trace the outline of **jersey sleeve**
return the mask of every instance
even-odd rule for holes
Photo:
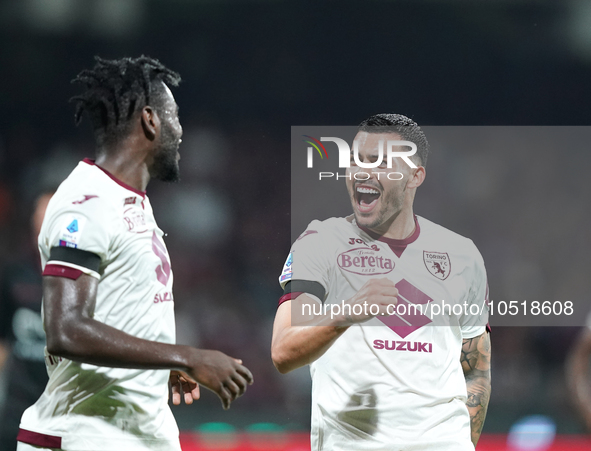
[[[85,202],[66,201],[51,213],[50,217],[46,218],[47,223],[43,226],[39,244],[45,248],[49,255],[43,273],[44,275],[61,276],[75,279],[82,273],[87,274],[100,279],[100,269],[103,263],[107,261],[115,226],[112,208],[107,202],[96,196]]]
[[[489,313],[488,296],[489,298],[487,278],[484,262],[480,253],[473,244],[474,254],[472,271],[469,271],[471,280],[470,287],[464,313],[460,319],[460,325],[463,339],[473,338],[484,333],[487,327]]]
[[[330,271],[328,249],[327,245],[330,240],[322,230],[322,222],[313,220],[304,232],[295,240],[279,277],[279,282],[285,293],[279,300],[279,304],[288,300],[294,299],[301,294],[305,293],[323,303],[328,293],[329,285],[329,275]]]

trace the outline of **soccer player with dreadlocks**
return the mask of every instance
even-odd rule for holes
[[[60,186],[48,206],[39,239],[43,270],[43,300],[44,322],[47,338],[46,361],[50,381],[40,399],[22,415],[17,451],[46,449],[77,450],[180,450],[177,425],[167,403],[169,382],[172,387],[173,403],[179,404],[182,396],[188,405],[199,397],[199,384],[215,392],[226,409],[253,381],[251,373],[241,362],[218,351],[204,350],[174,344],[175,338],[171,267],[162,232],[157,226],[145,189],[151,177],[170,182],[179,180],[178,151],[182,133],[177,106],[169,87],[178,85],[181,77],[156,60],[144,56],[111,61],[98,58],[94,69],[82,71],[73,82],[85,84],[86,92],[72,99],[76,104],[76,123],[85,112],[92,122],[97,146],[96,160],[84,159]]]

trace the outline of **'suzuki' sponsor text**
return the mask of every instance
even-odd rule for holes
[[[373,347],[378,350],[406,351],[415,352],[419,352],[432,353],[432,343],[414,342],[401,341],[387,340],[380,340],[378,339],[373,341]]]

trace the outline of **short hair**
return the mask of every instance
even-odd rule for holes
[[[419,158],[422,166],[426,166],[427,159],[429,151],[429,145],[425,135],[417,123],[404,115],[387,113],[382,113],[371,116],[360,123],[358,127],[358,131],[363,131],[369,133],[398,133],[404,140],[413,142],[418,147],[415,156]]]
[[[129,132],[130,120],[135,112],[147,105],[153,106],[157,111],[161,106],[163,87],[161,82],[173,87],[178,86],[181,79],[179,74],[167,68],[156,59],[142,55],[137,58],[124,58],[113,60],[108,60],[95,56],[96,63],[93,69],[80,72],[72,82],[86,85],[86,91],[70,100],[76,104],[75,117],[76,126],[80,123],[83,113],[87,112],[91,121],[98,147],[115,143]]]

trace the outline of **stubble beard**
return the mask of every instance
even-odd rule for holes
[[[178,182],[180,179],[180,171],[177,158],[178,143],[179,141],[175,136],[171,129],[167,125],[162,127],[161,141],[154,156],[154,161],[150,173],[150,177],[166,182]]]
[[[399,214],[402,209],[404,198],[404,191],[400,192],[395,192],[391,191],[382,195],[379,200],[380,204],[380,209],[375,219],[371,222],[367,223],[365,218],[354,208],[354,215],[357,224],[372,230],[377,230],[386,223],[393,220]],[[356,204],[355,196],[353,194],[352,202]]]

